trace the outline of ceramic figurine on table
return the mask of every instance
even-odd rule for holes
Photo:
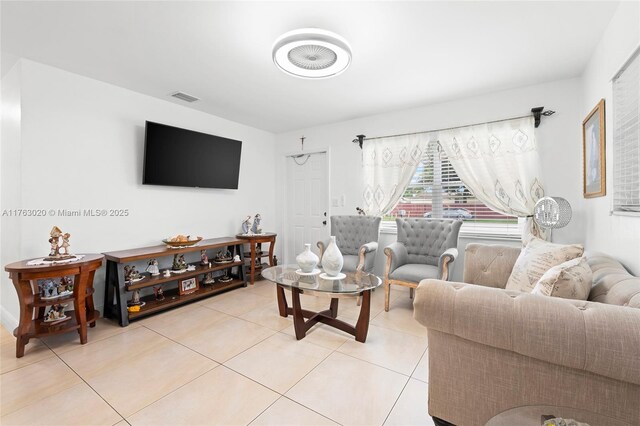
[[[275,254],[273,257],[273,266],[277,266],[278,264],[278,260]]]
[[[164,272],[164,276],[166,277],[170,277],[171,275],[171,271],[168,269],[167,268]]]
[[[45,261],[57,261],[69,259],[75,257],[69,253],[69,245],[70,234],[66,233],[64,235],[58,226],[54,226],[50,232],[50,237],[48,241],[50,245],[50,252],[48,257],[44,258]],[[64,254],[60,253],[61,249],[64,249]],[[62,244],[59,242],[62,237]]]
[[[70,277],[66,277],[66,276],[61,278],[61,283],[64,287],[64,291],[71,292],[73,292],[74,284],[73,285],[73,281]]]
[[[240,256],[241,255],[235,255],[233,259],[233,262],[239,262],[241,261]]]
[[[154,286],[153,288],[155,297],[155,301],[156,300],[160,301],[165,299],[162,286]]]
[[[200,254],[201,260],[201,265],[207,265],[209,264],[209,260],[207,255],[206,250],[201,250]]]
[[[172,268],[174,271],[182,271],[187,269],[187,264],[185,260],[184,255],[180,254],[175,254],[174,257],[173,261]]]
[[[227,263],[231,261],[232,261],[232,256],[231,251],[228,250],[224,251],[218,251],[214,259],[214,262],[219,263]]]
[[[232,281],[232,277],[228,275],[228,271],[226,270],[225,269],[223,276],[222,275],[219,279],[218,278],[219,282],[224,283]]]
[[[252,219],[250,215],[249,214],[243,222],[242,225],[243,234],[246,235],[251,235],[252,233]]]
[[[255,234],[260,234],[262,233],[262,229],[260,225],[261,220],[261,216],[259,213],[255,215],[251,229],[252,233]]]
[[[64,250],[64,254],[66,255],[70,255],[69,250],[70,245],[69,240],[71,235],[68,233],[64,233],[66,234],[62,235],[62,243],[60,249],[60,251]]]
[[[43,281],[38,284],[41,298],[53,298],[58,296],[58,287],[53,280],[48,279]]]
[[[202,280],[202,284],[207,285],[212,285],[215,283],[215,279],[213,278],[213,274],[212,272],[208,272],[205,276],[206,277]]]
[[[129,302],[128,305],[131,306],[142,305],[142,303],[140,299],[140,291],[136,289],[136,290],[133,291],[132,298]]]
[[[147,265],[146,271],[150,273],[152,276],[156,276],[160,275],[159,267],[157,259],[153,258],[148,261],[148,267]]]
[[[141,280],[143,278],[137,270],[134,265],[126,265],[124,268],[124,272],[125,282],[132,282]]]
[[[67,305],[56,304],[51,306],[44,318],[44,322],[54,322],[61,321],[67,319],[67,317],[64,310]]]

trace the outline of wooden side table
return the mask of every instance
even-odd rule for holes
[[[81,344],[85,344],[87,340],[87,323],[93,328],[100,314],[94,307],[93,298],[93,283],[95,272],[102,264],[104,256],[99,254],[88,254],[78,261],[48,265],[28,265],[29,260],[12,263],[4,267],[9,274],[18,295],[20,307],[19,326],[12,332],[16,338],[16,358],[24,356],[24,348],[31,338],[63,333],[75,330],[79,332]],[[73,294],[53,299],[41,300],[37,283],[38,279],[57,278],[74,275],[74,285]],[[73,301],[74,313],[66,312],[71,318],[61,323],[50,325],[44,324],[45,307],[57,304],[63,304],[69,301]]]
[[[242,234],[237,234],[236,238],[244,240],[250,245],[250,282],[252,286],[255,280],[255,276],[260,274],[263,268],[271,266],[274,266],[273,259],[274,248],[277,235],[276,233],[263,233],[261,234],[248,235]],[[268,252],[262,252],[262,243],[268,243],[269,247]],[[258,261],[265,257],[268,257],[269,262],[268,264],[260,262],[257,266]]]

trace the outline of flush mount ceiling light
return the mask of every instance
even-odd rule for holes
[[[351,49],[347,41],[339,35],[329,31],[312,28],[305,28],[291,31],[284,34],[275,41],[272,51],[273,60],[277,67],[286,73],[297,77],[309,79],[321,79],[335,76],[345,71],[351,63]]]

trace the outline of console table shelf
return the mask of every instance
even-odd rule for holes
[[[249,263],[247,267],[250,279],[250,283],[253,285],[256,277],[260,275],[260,271],[265,267],[270,266],[274,266],[273,256],[277,233],[268,233],[254,234],[237,234],[236,237],[243,240],[249,244],[250,250]],[[265,258],[263,257],[268,257],[269,263],[261,263],[259,267],[256,264],[258,259]],[[262,243],[270,244],[269,245],[268,251],[262,251]]]
[[[245,272],[246,268],[243,247],[244,241],[236,238],[227,237],[202,240],[194,246],[175,249],[162,245],[110,252],[104,254],[107,260],[104,307],[105,317],[117,318],[121,326],[127,326],[130,320],[136,319],[226,291],[246,285]],[[141,273],[144,279],[131,283],[125,283],[124,276],[124,268],[126,264],[147,261],[154,258],[167,258],[172,259],[174,255],[192,253],[212,249],[230,250],[234,256],[239,254],[240,262],[216,263],[211,259],[211,267],[195,262],[188,264],[195,266],[195,270],[177,274],[152,276],[148,273]],[[232,281],[225,283],[216,282],[212,285],[202,285],[196,290],[190,293],[180,295],[177,287],[180,281],[193,278],[200,281],[200,277],[210,272],[222,271],[226,270]],[[157,300],[154,295],[141,296],[140,301],[145,303],[138,312],[128,312],[127,305],[130,292],[168,283],[175,284],[172,288],[163,288],[164,300]],[[237,267],[237,274],[231,274],[232,269]],[[208,255],[214,255],[209,251]]]

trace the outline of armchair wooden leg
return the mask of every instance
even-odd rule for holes
[[[390,291],[390,284],[387,278],[384,282],[385,300],[385,311],[387,312],[389,311]]]

